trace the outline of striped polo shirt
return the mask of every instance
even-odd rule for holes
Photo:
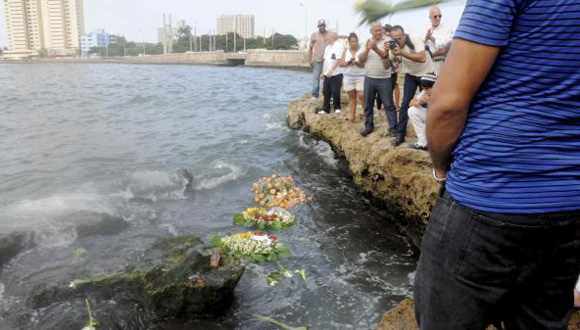
[[[482,211],[512,214],[528,214],[580,210],[580,0],[469,0],[454,38],[501,48],[498,58],[472,103],[464,131],[454,151],[447,187],[450,194],[460,204]]]

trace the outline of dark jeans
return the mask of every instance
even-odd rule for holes
[[[384,103],[384,108],[389,124],[390,129],[394,129],[396,127],[397,117],[392,101],[392,95],[393,93],[391,79],[380,79],[365,77],[364,89],[365,105],[365,128],[370,129],[374,129],[374,106],[377,96],[377,94]]]
[[[398,74],[399,73],[392,73],[391,78],[392,87],[393,91],[394,91],[397,86]],[[380,109],[382,105],[382,101],[379,95],[377,93],[376,98],[376,103],[377,109]],[[394,95],[394,93],[392,93],[393,95],[393,104],[395,104]]]
[[[324,78],[323,90],[324,100],[323,105],[323,109],[326,113],[330,113],[330,100],[332,97],[334,108],[334,110],[341,109],[341,92],[343,76],[342,73],[338,75]]]
[[[505,329],[531,330],[538,329],[566,330],[573,304],[573,288],[580,272],[580,212],[536,215],[502,215],[477,211],[460,205],[445,193],[437,202],[422,242],[421,255],[415,280],[416,317],[422,330],[483,330],[489,324],[503,322]]]
[[[408,122],[408,110],[410,103],[414,97],[417,91],[417,88],[420,87],[420,77],[414,76],[406,73],[405,77],[404,88],[403,99],[399,115],[399,118],[397,128],[398,134],[402,136],[403,139],[406,135],[406,133]]]

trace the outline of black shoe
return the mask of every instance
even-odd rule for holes
[[[404,137],[400,136],[397,136],[395,139],[395,141],[393,143],[394,146],[396,147],[404,143],[405,141]]]
[[[386,137],[396,137],[396,130],[391,128],[390,127],[387,131],[386,135],[388,136]]]
[[[422,146],[415,143],[416,144],[411,145],[410,148],[413,149],[418,150],[427,151],[427,147],[426,146]]]
[[[365,137],[372,133],[374,129],[372,128],[366,128],[364,129],[360,132],[361,136]]]

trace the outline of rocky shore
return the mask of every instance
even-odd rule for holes
[[[432,208],[437,198],[439,187],[431,177],[431,162],[427,152],[411,149],[404,146],[394,147],[386,135],[387,127],[384,113],[375,112],[375,132],[364,138],[358,133],[362,127],[362,119],[357,118],[357,122],[353,123],[347,120],[348,104],[342,106],[343,114],[316,114],[321,101],[306,97],[289,104],[288,115],[288,125],[294,129],[301,129],[315,137],[328,142],[336,153],[345,159],[348,163],[354,182],[386,208],[393,217],[387,221],[394,221],[407,235],[418,248]],[[387,312],[378,326],[376,330],[418,330],[414,314],[414,304],[412,300],[406,299],[393,309]],[[580,310],[573,315],[568,330],[580,330]],[[407,142],[414,142],[414,132],[409,126]],[[357,113],[363,113],[360,108]]]
[[[304,98],[293,102],[289,104],[288,123],[291,128],[304,130],[312,135],[329,143],[335,152],[347,160],[354,182],[388,209],[397,223],[417,247],[418,247],[432,208],[437,198],[439,187],[433,180],[431,176],[431,162],[427,152],[411,149],[403,146],[395,148],[392,144],[391,139],[386,136],[387,127],[383,112],[375,114],[376,131],[366,137],[361,137],[359,133],[362,126],[362,121],[359,117],[356,123],[349,122],[345,113],[341,114],[321,115],[316,114],[316,108],[320,106],[320,101]],[[414,141],[413,132],[410,127],[408,141]],[[342,107],[347,112],[347,105]]]

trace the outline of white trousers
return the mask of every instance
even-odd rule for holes
[[[427,108],[423,107],[411,107],[408,111],[409,117],[416,133],[417,137],[417,145],[425,147],[427,146],[426,131],[426,126]]]

